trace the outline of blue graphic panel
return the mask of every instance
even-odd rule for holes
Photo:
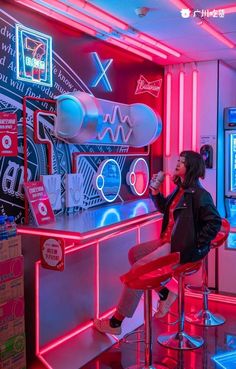
[[[236,191],[236,134],[231,134],[230,137],[230,166],[229,170],[230,180],[230,191]]]
[[[17,79],[33,83],[40,84],[48,86],[52,86],[52,38],[49,36],[26,27],[20,24],[16,24],[16,59]]]

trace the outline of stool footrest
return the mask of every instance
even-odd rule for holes
[[[168,367],[161,364],[153,364],[149,366],[143,365],[135,365],[127,367],[126,369],[168,369]]]
[[[186,333],[187,332],[183,332],[179,333],[177,332],[173,334],[170,334],[160,335],[157,340],[161,345],[166,347],[169,348],[177,350],[191,350],[196,349],[202,346],[204,342],[204,341],[201,337],[197,336],[191,336]]]
[[[186,285],[185,288],[189,291],[193,293],[196,293],[204,295],[205,293],[205,295],[209,295],[211,292],[211,291],[208,287],[204,286],[198,286]]]
[[[193,324],[207,327],[214,326],[218,326],[224,324],[225,320],[224,317],[218,314],[214,314],[212,313],[208,310],[201,310],[201,311],[190,314],[185,317],[185,318],[189,323]]]

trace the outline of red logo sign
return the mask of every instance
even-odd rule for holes
[[[10,113],[0,113],[0,155],[3,156],[17,156],[18,152],[17,131],[17,118],[16,114]]]
[[[49,269],[59,271],[63,271],[64,269],[64,252],[65,244],[63,239],[53,238],[48,238],[42,237],[41,236],[40,241],[41,263],[43,267]]]
[[[148,93],[156,97],[158,97],[162,83],[162,79],[160,79],[153,81],[149,82],[143,75],[140,75],[139,80],[138,78],[135,94]]]
[[[41,225],[50,223],[55,221],[55,217],[51,205],[49,198],[44,185],[43,182],[37,181],[33,182],[28,182],[24,183],[25,195],[26,195],[35,221],[37,225]]]

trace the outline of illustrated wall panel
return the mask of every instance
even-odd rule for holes
[[[86,92],[99,98],[126,104],[137,103],[145,103],[162,116],[162,86],[157,97],[147,92],[136,94],[138,82],[142,74],[148,81],[163,80],[163,69],[157,65],[107,44],[105,42],[66,27],[60,23],[42,16],[20,5],[15,6],[9,0],[1,4],[0,17],[0,45],[1,49],[0,62],[0,112],[16,113],[18,122],[18,157],[0,157],[0,214],[14,214],[18,223],[24,221],[24,195],[22,190],[24,157],[23,156],[22,107],[23,97],[28,96],[47,99],[52,99],[64,93],[78,91]],[[134,149],[127,146],[103,145],[80,145],[68,144],[56,138],[53,133],[54,121],[53,117],[39,116],[39,136],[50,141],[53,147],[52,166],[52,173],[62,175],[61,193],[62,197],[62,210],[57,213],[65,211],[65,173],[72,173],[72,152],[79,152],[91,153],[90,157],[84,158],[85,188],[83,208],[87,208],[106,203],[93,188],[90,179],[92,175],[96,171],[101,159],[91,155],[95,152],[110,153],[123,153],[124,157],[113,157],[119,163],[122,175],[127,172],[131,159],[124,156]],[[16,48],[15,25],[18,23],[48,35],[52,37],[52,67],[53,83],[52,87],[16,80]],[[36,143],[34,137],[33,114],[36,109],[42,109],[54,113],[56,104],[34,100],[27,100],[27,145],[28,181],[38,180],[41,174],[48,174],[47,150],[46,145]],[[103,84],[99,83],[95,88],[91,86],[99,70],[93,55],[95,51],[103,63],[109,59],[114,59],[107,72],[107,77],[112,87],[112,91],[106,91]],[[125,201],[137,198],[122,179],[121,194],[116,201]],[[160,136],[155,143],[157,158],[161,166],[162,150],[162,136]],[[146,149],[142,148],[138,150],[141,157]],[[149,157],[145,157],[149,166]],[[68,209],[72,211],[77,209]]]

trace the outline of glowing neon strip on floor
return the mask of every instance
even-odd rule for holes
[[[212,360],[216,362],[221,368],[228,369],[235,369],[236,365],[236,351],[231,352],[223,353],[222,354],[215,356],[212,357]]]

